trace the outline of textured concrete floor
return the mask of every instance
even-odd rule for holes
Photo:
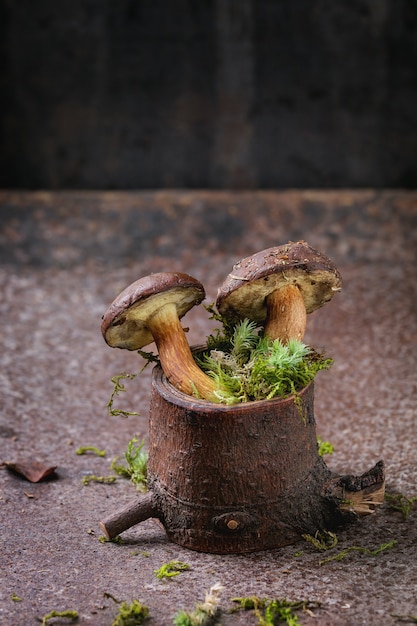
[[[417,614],[417,509],[406,518],[385,503],[376,513],[338,532],[339,545],[324,556],[302,539],[298,544],[266,552],[225,556],[192,552],[169,542],[160,526],[150,519],[122,534],[122,544],[100,542],[99,520],[136,496],[134,487],[125,479],[109,485],[82,482],[84,475],[109,475],[111,459],[123,453],[131,436],[147,437],[150,371],[130,382],[118,405],[141,412],[139,417],[109,417],[105,406],[112,388],[110,378],[123,371],[138,372],[142,362],[136,354],[108,348],[100,335],[100,318],[106,307],[124,286],[146,273],[173,269],[190,273],[204,283],[209,303],[235,261],[253,252],[292,240],[304,239],[334,259],[343,275],[343,290],[326,307],[309,316],[306,340],[335,359],[333,368],[317,377],[315,408],[318,434],[334,443],[335,452],[325,460],[335,472],[360,474],[382,458],[386,462],[387,492],[417,496],[416,354],[417,342],[417,194],[401,192],[326,192],[239,193],[213,192],[105,193],[0,193],[1,371],[0,464],[33,457],[58,467],[54,478],[34,484],[0,467],[0,625],[29,626],[52,610],[77,609],[80,624],[110,626],[118,608],[106,594],[130,603],[136,597],[150,608],[149,624],[168,626],[178,608],[193,608],[215,582],[223,584],[220,623],[229,626],[258,623],[253,613],[229,613],[232,597],[255,595],[268,598],[303,599],[321,603],[311,614],[299,613],[299,621],[306,625],[391,625]],[[200,344],[213,325],[202,307],[186,316],[190,343]],[[392,540],[395,546],[375,556],[355,550],[342,560],[319,565],[320,560],[352,545],[373,550]],[[187,563],[191,568],[174,579],[159,580],[153,571],[174,558]],[[75,454],[76,448],[91,444],[107,451],[107,457]]]

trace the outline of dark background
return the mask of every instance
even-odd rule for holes
[[[0,186],[7,188],[71,188],[122,189],[164,188],[403,187],[417,187],[417,1],[405,0],[135,0],[0,0]]]

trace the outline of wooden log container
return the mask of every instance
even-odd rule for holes
[[[169,383],[160,367],[156,366],[153,372],[150,411],[148,476],[148,493],[100,523],[109,539],[149,517],[159,518],[170,540],[186,548],[211,553],[240,553],[274,548],[295,543],[303,533],[313,534],[318,530],[330,530],[361,515],[372,513],[384,498],[384,472],[382,460],[362,476],[337,476],[330,471],[318,453],[314,408],[314,383],[310,384],[295,397],[225,406],[194,398],[179,391]]]

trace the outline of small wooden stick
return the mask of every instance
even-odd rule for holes
[[[152,493],[148,492],[139,499],[136,499],[106,518],[100,522],[100,526],[104,533],[107,539],[111,540],[127,529],[151,517],[158,517],[158,512],[155,507]]]

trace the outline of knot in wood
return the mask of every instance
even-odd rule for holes
[[[239,526],[239,522],[236,520],[232,519],[227,522],[227,526],[229,529],[230,530],[236,530]]]
[[[220,532],[233,533],[242,532],[243,530],[247,530],[258,525],[257,519],[254,516],[242,511],[235,511],[233,512],[225,513],[217,516],[212,519],[212,523],[215,529]]]

